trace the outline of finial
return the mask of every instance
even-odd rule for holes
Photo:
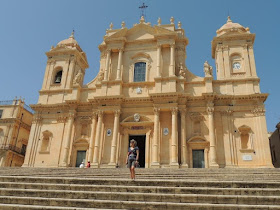
[[[121,24],[123,30],[124,27],[125,29],[125,22],[123,20]]]
[[[157,21],[159,27],[161,24],[161,18],[159,17]]]
[[[74,38],[74,31],[75,33],[74,29],[71,34],[70,38]]]
[[[228,16],[227,23],[230,22],[232,22],[232,19],[231,21],[230,16]]]
[[[182,24],[181,23],[179,20],[178,25],[178,29],[181,29]]]
[[[170,24],[174,24],[174,18],[172,16],[170,19]]]
[[[144,16],[141,16],[140,23],[144,23],[145,21]]]
[[[113,23],[111,22],[110,26],[110,30],[114,29],[113,28]]]

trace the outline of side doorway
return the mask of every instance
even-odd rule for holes
[[[86,165],[86,161],[85,163],[86,157],[86,151],[85,150],[81,150],[79,151],[78,149],[77,154],[76,163],[75,167],[79,167],[82,162],[84,162],[85,166]]]

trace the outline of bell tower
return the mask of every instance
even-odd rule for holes
[[[82,50],[77,42],[74,37],[74,30],[70,37],[58,43],[56,47],[52,46],[49,52],[46,52],[48,59],[43,82],[41,91],[40,92],[39,103],[58,103],[64,101],[65,97],[60,97],[58,96],[61,92],[61,95],[66,95],[62,92],[68,91],[76,87],[80,87],[83,85],[83,81],[86,67],[88,69],[88,64],[87,60],[86,55]],[[54,92],[57,94],[56,98],[53,102],[48,99],[54,97],[50,97]]]
[[[237,23],[233,23],[229,16],[227,22],[221,28],[216,31],[217,36],[213,38],[212,45],[212,58],[214,58],[216,63],[217,79],[219,80],[238,79],[247,78],[245,79],[254,78],[258,78],[256,72],[255,60],[254,56],[253,47],[255,36],[255,34],[250,33],[249,28],[246,28],[241,25]]]

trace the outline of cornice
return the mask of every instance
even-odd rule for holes
[[[123,85],[121,86],[126,87],[138,87],[141,86],[139,87],[150,86],[154,86],[155,84],[155,82],[133,82],[129,83],[123,83]]]
[[[54,90],[40,90],[39,93],[42,94],[57,93],[72,93],[73,89],[56,89]]]

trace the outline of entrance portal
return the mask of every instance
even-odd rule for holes
[[[134,139],[137,143],[137,145],[139,149],[139,164],[141,168],[145,168],[145,156],[146,140],[146,135],[130,135],[129,138],[129,142],[130,144],[130,140]]]
[[[83,161],[86,166],[85,158],[86,160],[86,151],[77,151],[76,168],[77,166],[78,168]]]
[[[192,150],[193,160],[193,168],[205,168],[204,159],[204,150]]]

